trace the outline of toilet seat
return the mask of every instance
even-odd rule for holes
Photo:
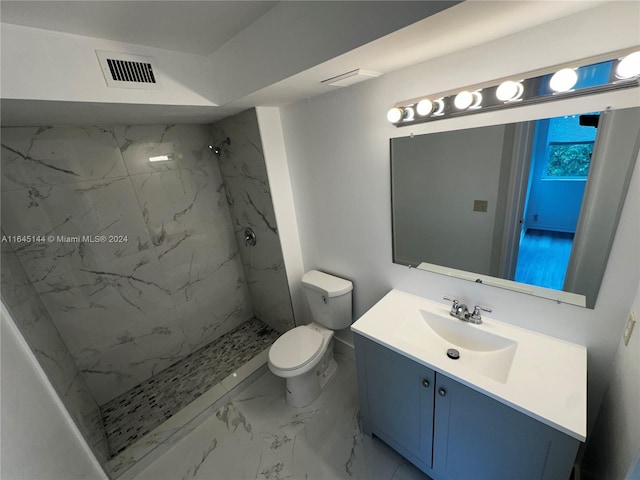
[[[288,331],[275,341],[269,351],[269,362],[276,368],[280,370],[287,371],[298,369],[313,361],[321,352],[323,344],[323,334],[305,326],[300,326]]]

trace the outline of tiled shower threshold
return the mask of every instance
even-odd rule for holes
[[[253,343],[248,348],[252,358],[248,361],[240,354],[232,364],[231,372],[211,386],[189,403],[182,402],[184,406],[150,431],[142,435],[116,454],[106,465],[106,470],[111,479],[126,480],[133,479],[142,470],[158,458],[182,438],[194,429],[206,418],[224,405],[266,371],[268,356],[268,349],[277,337],[277,333],[257,320],[253,319],[209,345],[189,356],[144,383],[165,383],[165,389],[174,387],[169,383],[176,374],[186,368],[191,372],[190,364],[196,363],[201,367],[212,361],[206,350],[215,350],[216,342],[229,346],[234,353],[247,348],[247,342]],[[254,338],[245,338],[246,342],[241,345],[237,344],[245,335],[237,335],[237,329],[243,333],[254,333],[258,329],[261,334],[259,342]],[[129,396],[140,391],[142,386],[138,386],[105,406],[121,403]],[[212,371],[205,384],[216,378],[216,372]],[[163,409],[162,405],[158,406],[153,405],[154,409]],[[127,425],[131,423],[126,420],[120,423]],[[111,405],[111,410],[119,407]],[[232,340],[226,342],[225,336]],[[134,421],[130,428],[136,427]],[[130,414],[136,413],[134,409]],[[267,328],[266,334],[263,327]]]

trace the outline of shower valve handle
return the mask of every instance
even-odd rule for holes
[[[245,229],[244,236],[245,234],[244,240],[245,246],[255,246],[257,242],[256,236],[252,229],[248,227]]]

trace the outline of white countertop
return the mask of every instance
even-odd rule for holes
[[[353,331],[454,379],[471,388],[478,391],[581,441],[586,440],[587,366],[587,352],[585,347],[544,335],[483,316],[483,323],[479,325],[465,324],[467,328],[476,328],[518,342],[512,364],[504,383],[491,378],[450,359],[442,352],[429,351],[402,339],[396,332],[406,318],[421,310],[428,310],[448,317],[450,305],[433,301],[393,289],[350,327]],[[456,323],[461,321],[451,317]]]

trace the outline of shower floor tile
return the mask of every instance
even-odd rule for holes
[[[259,320],[254,318],[191,354],[137,386],[110,401],[101,407],[106,433],[111,455],[115,456],[121,452],[168,419],[236,370],[266,349],[278,338],[279,334]]]

